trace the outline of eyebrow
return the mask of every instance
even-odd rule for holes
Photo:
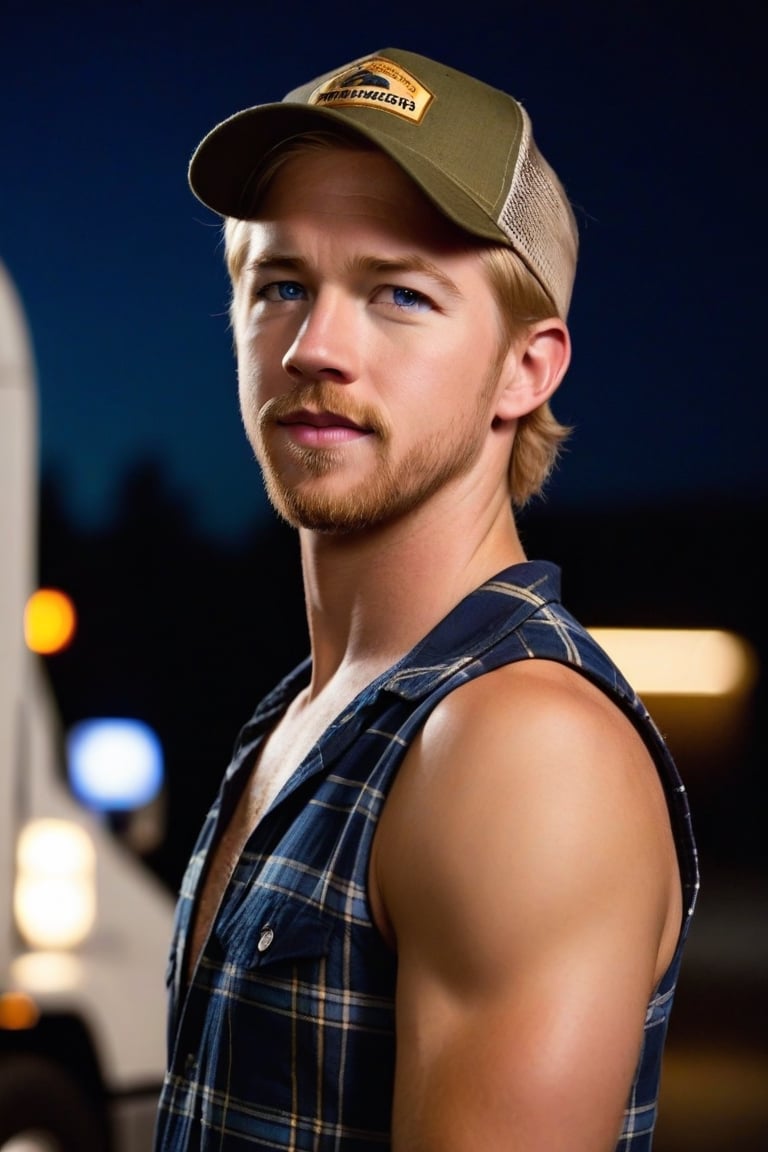
[[[414,253],[393,259],[386,259],[374,256],[363,256],[355,257],[347,264],[347,271],[392,276],[416,272],[426,276],[434,281],[453,297],[458,298],[461,293],[454,281],[435,263],[418,254]],[[248,260],[245,270],[255,274],[261,274],[278,271],[301,273],[307,270],[308,265],[301,257],[268,250]]]
[[[295,271],[302,271],[306,265],[300,258],[266,251],[264,254],[246,260],[244,271],[254,273],[270,272],[274,270]]]
[[[419,272],[437,283],[452,296],[459,297],[461,294],[455,282],[436,264],[417,254],[412,254],[395,260],[387,260],[370,257],[364,257],[354,263],[363,265],[361,270],[374,272],[387,275],[396,275],[400,273]]]

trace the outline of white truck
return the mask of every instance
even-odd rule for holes
[[[36,588],[38,507],[38,397],[32,343],[19,294],[4,264],[0,262],[0,725],[0,1152],[149,1152],[165,1057],[165,970],[173,917],[173,896],[134,852],[116,838],[106,817],[76,799],[67,777],[65,736],[43,659],[26,646],[23,625],[25,606]]]

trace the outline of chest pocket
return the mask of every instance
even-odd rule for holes
[[[318,961],[327,956],[334,930],[333,920],[329,916],[294,900],[287,900],[267,907],[259,902],[259,908],[243,909],[243,915],[235,918],[233,923],[216,925],[215,932],[216,944],[229,963],[244,969],[272,968],[282,964],[292,965],[306,961]]]
[[[321,960],[327,956],[336,925],[331,916],[299,900],[287,898],[278,902],[257,901],[253,906],[243,905],[235,916],[217,922],[211,935],[209,955],[214,962],[225,960],[227,967],[234,966],[246,971]]]

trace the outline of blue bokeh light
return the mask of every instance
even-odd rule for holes
[[[156,733],[142,721],[123,718],[94,718],[79,722],[69,730],[66,740],[68,774],[71,787],[76,797],[88,807],[102,812],[134,810],[147,804],[158,794],[163,782],[164,766],[162,745]]]

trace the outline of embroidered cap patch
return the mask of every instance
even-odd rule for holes
[[[394,62],[383,57],[374,57],[360,62],[352,70],[347,69],[321,84],[312,93],[306,103],[323,107],[364,106],[390,112],[416,123],[420,122],[433,98],[433,93],[423,86],[413,75]]]

